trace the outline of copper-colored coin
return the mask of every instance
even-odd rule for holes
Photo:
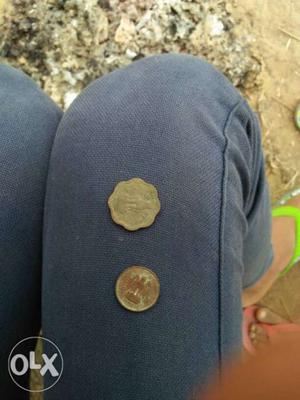
[[[147,227],[153,224],[156,216],[160,210],[160,203],[157,190],[152,184],[150,184],[139,178],[133,178],[127,181],[122,181],[117,184],[113,192],[109,198],[108,203],[113,221],[128,230],[132,231]]]
[[[117,280],[115,290],[117,299],[123,307],[131,311],[138,312],[144,311],[152,307],[156,303],[159,296],[160,286],[159,280],[156,274],[148,268],[139,266],[132,266],[125,269],[119,276]]]

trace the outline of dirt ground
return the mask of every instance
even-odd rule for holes
[[[296,0],[244,0],[233,8],[233,15],[242,21],[241,27],[255,36],[254,46],[258,57],[263,62],[262,83],[260,90],[246,92],[249,101],[259,113],[264,136],[264,143],[267,165],[267,171],[272,193],[273,200],[277,199],[284,192],[300,185],[300,133],[296,128],[294,122],[294,114],[295,108],[300,99],[300,30],[299,26],[300,12],[300,2]]]
[[[259,113],[263,135],[263,143],[266,159],[267,173],[270,184],[272,200],[277,200],[283,193],[296,187],[300,187],[300,133],[295,126],[294,119],[295,108],[300,98],[300,0],[248,0],[238,1],[231,0],[226,3],[235,21],[239,21],[237,28],[237,35],[252,38],[252,51],[262,69],[258,79],[255,75],[256,84],[251,85],[251,74],[248,78],[249,85],[244,84],[242,90],[253,107]],[[300,322],[300,296],[296,294],[300,292],[300,264],[287,275],[278,281],[262,302],[288,319],[295,322]],[[4,0],[0,0],[0,6],[4,4]],[[37,399],[41,397],[33,397]]]
[[[259,114],[263,133],[263,141],[266,159],[267,173],[271,190],[272,199],[277,200],[283,193],[296,187],[300,187],[300,133],[295,126],[294,119],[295,108],[300,99],[300,28],[299,24],[300,14],[300,2],[296,0],[288,0],[284,2],[280,0],[242,0],[233,10],[233,15],[242,21],[241,31],[252,32],[255,36],[254,46],[258,57],[263,63],[261,78],[261,87],[254,90],[245,91],[247,98]],[[279,279],[262,301],[261,304],[267,306],[292,322],[300,322],[300,262],[297,267],[293,268],[285,277]]]

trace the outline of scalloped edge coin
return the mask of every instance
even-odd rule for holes
[[[160,199],[159,201],[158,192],[154,185],[146,182],[140,178],[133,178],[126,181],[122,181],[118,183],[115,187],[113,192],[110,196],[108,200],[108,204],[113,221],[117,224],[125,228],[126,230],[133,231],[143,228],[146,228],[150,226],[154,223],[155,219],[161,208]],[[131,186],[135,188],[139,188],[141,192],[141,196],[147,194],[151,194],[152,198],[150,203],[148,202],[148,209],[151,209],[152,212],[142,222],[136,223],[132,222],[129,217],[126,220],[126,215],[119,213],[117,206],[119,201],[122,200],[122,194],[124,190],[128,190]],[[149,208],[149,204],[151,205]]]

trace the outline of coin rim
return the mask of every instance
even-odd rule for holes
[[[125,268],[118,276],[115,285],[115,294],[118,301],[126,310],[134,312],[142,312],[147,310],[154,306],[157,302],[158,299],[160,295],[160,281],[157,274],[151,269],[147,267],[135,265]],[[138,310],[132,309],[127,307],[124,303],[119,297],[117,291],[118,285],[122,277],[129,270],[133,268],[140,268],[149,271],[155,278],[158,285],[158,290],[154,302],[145,308]]]
[[[135,177],[125,181],[121,181],[116,184],[113,191],[109,197],[108,200],[108,204],[113,222],[129,231],[134,231],[145,228],[150,227],[154,222],[161,209],[161,204],[158,191],[154,185],[150,183],[143,180],[142,178]],[[142,224],[134,225],[134,227],[131,226],[133,225],[129,225],[124,221],[119,219],[118,216],[112,205],[113,198],[114,194],[118,191],[120,184],[124,183],[128,183],[134,180],[141,181],[143,184],[152,187],[156,193],[157,201],[157,206],[158,204],[157,210],[155,214],[150,220],[147,224]]]

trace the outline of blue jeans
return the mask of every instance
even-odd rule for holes
[[[62,114],[58,107],[24,74],[12,68],[0,64],[0,250],[0,399],[28,399],[28,394],[17,387],[12,381],[8,374],[8,358],[10,351],[16,343],[27,337],[37,335],[40,329],[41,298],[42,248],[42,234],[44,201],[50,153],[55,133]],[[28,374],[25,374],[24,381],[28,380]]]
[[[209,64],[193,56],[168,54],[146,58],[105,76],[89,85],[74,102],[59,123],[51,153],[46,193],[43,232],[42,317],[43,335],[57,343],[64,357],[64,371],[59,383],[43,394],[46,400],[68,399],[113,400],[182,400],[190,398],[196,390],[201,390],[212,373],[221,373],[227,359],[240,351],[242,310],[241,303],[242,289],[255,283],[272,263],[270,200],[265,175],[260,131],[257,119],[245,101],[226,79]],[[40,218],[30,238],[35,237],[32,257],[25,257],[22,250],[29,238],[14,237],[9,244],[1,223],[1,260],[3,246],[10,246],[1,268],[11,265],[6,290],[16,304],[29,289],[23,282],[29,271],[35,282],[36,295],[27,303],[31,311],[22,319],[15,321],[17,307],[2,310],[0,324],[6,328],[1,334],[9,345],[17,339],[7,337],[13,325],[21,336],[27,334],[24,325],[39,327],[39,282],[41,270],[31,258],[40,260],[41,250],[40,234],[42,223]],[[117,182],[138,176],[157,187],[161,203],[161,211],[152,227],[134,232],[126,231],[111,220],[107,200]],[[146,312],[134,313],[126,310],[117,301],[114,292],[115,281],[121,272],[131,264],[150,267],[159,276],[161,293],[157,304]],[[31,160],[36,152],[34,142],[40,139],[39,133],[29,135],[32,151],[26,160],[33,181],[38,171],[43,170],[44,179],[52,139],[60,114],[49,100],[48,114],[32,107],[35,95],[26,93],[31,125],[41,118],[47,128],[44,132],[49,144],[38,165]],[[37,215],[36,203],[32,202],[28,208],[19,198],[24,223]],[[8,209],[14,209],[17,186],[9,185]],[[6,149],[8,138],[0,133],[5,163],[13,163]],[[39,189],[32,183],[39,195],[39,206],[44,202],[44,183],[41,178]],[[21,128],[8,118],[5,125],[8,133]],[[5,177],[1,170],[1,200],[7,191]],[[15,281],[22,280],[24,285],[16,289]],[[16,106],[12,101],[10,108],[13,115]],[[19,252],[18,261],[10,255]],[[12,146],[20,146],[16,137]],[[2,208],[1,221],[7,215]],[[1,73],[0,88],[4,85]],[[11,168],[19,168],[22,161]],[[21,123],[23,110],[19,110]],[[4,297],[4,305],[10,302]]]

